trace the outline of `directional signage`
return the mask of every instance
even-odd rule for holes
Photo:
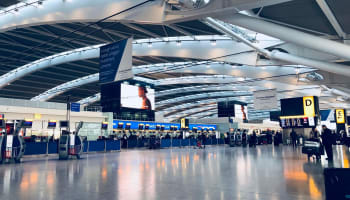
[[[313,96],[309,96],[307,97],[303,97],[303,104],[304,112],[304,116],[311,117],[315,117],[315,103],[314,98]]]
[[[124,80],[133,78],[132,67],[132,39],[130,38],[118,42],[103,46],[100,49],[100,68],[99,79],[101,84]]]
[[[336,115],[336,123],[339,124],[345,124],[346,120],[345,121],[346,117],[345,114],[345,110],[343,109],[336,109],[335,113]]]
[[[74,112],[80,112],[80,103],[71,103],[71,111]]]
[[[253,93],[254,99],[254,108],[257,110],[267,110],[279,108],[278,107],[277,93],[276,89],[271,89],[273,90],[268,90],[256,91]]]

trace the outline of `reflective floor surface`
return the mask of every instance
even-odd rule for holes
[[[204,150],[191,148],[179,149],[147,150],[137,150],[109,153],[84,155],[81,160],[58,161],[56,157],[40,158],[25,158],[22,164],[8,164],[0,166],[0,200],[7,200],[81,200],[126,199],[130,200],[177,199],[254,199],[258,200],[297,199],[324,199],[323,168],[329,165],[324,159],[318,163],[312,161],[308,162],[306,156],[301,154],[301,149],[294,150],[289,146],[274,147],[270,145],[255,148],[229,147],[211,147]],[[348,149],[339,146],[334,148],[335,158],[334,167],[349,167],[349,161],[350,155]]]

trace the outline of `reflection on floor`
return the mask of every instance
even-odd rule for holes
[[[300,149],[296,150],[286,146],[274,147],[270,145],[255,148],[229,147],[212,147],[202,150],[188,148],[184,149],[142,150],[135,150],[123,152],[84,155],[82,160],[58,161],[55,157],[45,158],[25,158],[23,163],[18,165],[12,164],[0,166],[0,199],[9,200],[42,200],[65,199],[69,200],[126,199],[134,200],[139,199],[252,199],[260,200],[294,199],[323,199],[324,195],[323,168],[329,166],[323,157],[321,163],[308,162],[306,156],[301,154]],[[334,167],[349,167],[349,159],[350,155],[348,149],[339,146],[334,148],[335,156]]]

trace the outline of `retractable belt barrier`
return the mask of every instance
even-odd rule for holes
[[[121,151],[121,140],[99,140],[97,141],[84,141],[84,147],[83,152],[87,153],[92,152]],[[26,143],[25,150],[25,155],[33,155],[54,154],[58,154],[58,142],[49,142],[32,142]],[[160,139],[160,147],[163,148],[180,147],[197,146],[197,139]],[[146,147],[149,143],[148,139],[141,139],[137,140],[127,140],[127,148],[139,148]],[[224,139],[206,139],[205,145],[219,145],[224,144]]]

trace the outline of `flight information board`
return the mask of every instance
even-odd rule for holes
[[[280,121],[280,126],[283,128],[309,128],[314,127],[317,125],[316,120],[314,117],[305,117],[301,118],[281,118]]]

